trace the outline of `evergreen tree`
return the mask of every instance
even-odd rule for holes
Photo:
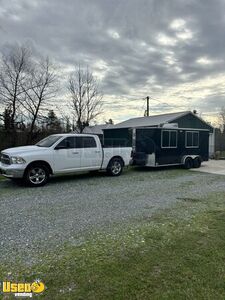
[[[54,111],[55,110],[49,110],[47,118],[47,129],[51,131],[53,131],[62,132],[62,128],[61,123]]]

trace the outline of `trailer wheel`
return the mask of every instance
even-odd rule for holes
[[[184,168],[187,169],[191,169],[193,166],[193,159],[190,157],[189,157],[185,159]]]
[[[195,168],[199,168],[201,165],[201,161],[200,157],[196,157],[193,162],[193,167]]]
[[[123,169],[123,161],[119,158],[113,158],[109,163],[108,167],[107,168],[107,173],[112,176],[118,176],[122,173]]]

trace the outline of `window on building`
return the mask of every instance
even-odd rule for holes
[[[188,131],[186,132],[186,136],[185,138],[186,142],[185,146],[188,148],[198,148],[199,146],[199,132],[193,131]]]
[[[169,137],[169,131],[163,131],[162,134],[162,147],[169,147],[169,142],[170,144]]]
[[[164,148],[177,148],[177,131],[173,130],[164,130],[162,131],[161,140],[161,147]]]
[[[170,131],[170,147],[177,147],[177,132],[175,131]]]

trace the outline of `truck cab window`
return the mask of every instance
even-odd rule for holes
[[[93,148],[97,146],[94,138],[92,137],[85,137],[84,140],[84,145],[83,143],[84,148]]]
[[[94,138],[95,137],[77,137],[76,140],[76,148],[95,148],[97,147],[96,142]]]
[[[73,137],[68,137],[64,139],[57,145],[57,148],[65,148],[70,149],[75,148],[75,143],[76,145],[75,140],[75,138]]]

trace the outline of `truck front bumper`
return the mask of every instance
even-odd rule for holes
[[[25,168],[24,165],[10,165],[2,164],[0,161],[0,174],[6,177],[11,178],[23,178]]]

